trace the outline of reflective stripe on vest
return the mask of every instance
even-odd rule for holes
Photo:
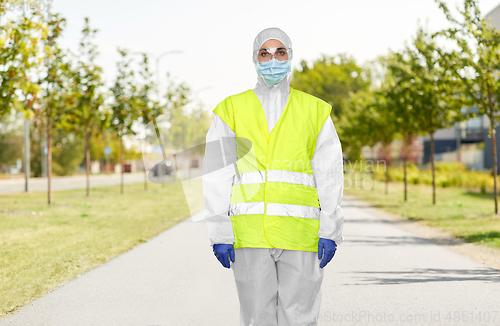
[[[313,175],[306,173],[297,172],[282,170],[267,170],[267,178],[268,182],[283,182],[288,183],[299,184],[312,187],[316,187],[315,179]],[[248,184],[255,183],[265,183],[265,175],[266,171],[256,171],[252,172],[247,172],[236,174],[234,180],[234,185]]]
[[[303,218],[319,219],[320,215],[320,209],[316,207],[307,206],[301,205],[285,204],[277,203],[267,203],[267,215],[280,216],[291,216]],[[265,204],[264,202],[250,202],[248,203],[238,203],[230,205],[229,214],[230,216],[241,215],[264,214]]]
[[[267,214],[277,216],[293,216],[303,218],[319,219],[320,213],[320,208],[302,205],[274,203],[267,203]],[[297,172],[282,170],[267,170],[267,178],[268,182],[279,182],[304,185],[316,188],[316,184],[314,176],[306,173]],[[246,203],[235,203],[230,205],[230,216],[248,214],[264,214],[265,207],[263,202],[250,202]],[[238,185],[260,183],[265,183],[265,177],[266,171],[255,171],[253,172],[247,172],[236,174],[233,185]]]
[[[315,219],[319,219],[320,215],[320,209],[317,207],[299,205],[276,203],[267,203],[267,215],[282,216],[291,216],[303,218]]]
[[[265,208],[265,203],[263,202],[249,202],[247,203],[241,203],[231,204],[229,210],[229,214],[230,216],[247,214],[264,214]]]

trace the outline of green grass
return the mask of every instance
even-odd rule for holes
[[[188,207],[182,189],[179,185],[170,185],[162,186],[149,183],[149,191],[144,191],[143,184],[125,185],[125,193],[121,196],[119,186],[92,188],[90,198],[85,197],[85,190],[62,191],[53,193],[53,205],[47,206],[45,193],[6,195],[0,195],[0,317],[12,311],[57,287],[61,284],[111,259],[167,229],[190,216]],[[200,197],[200,211],[203,207],[203,199]]]
[[[367,178],[372,179],[369,175],[358,175],[359,179],[355,182],[353,175],[346,174],[345,193],[358,196],[374,206],[436,228],[449,233],[468,242],[484,245],[489,247],[500,248],[500,215],[494,215],[494,201],[492,193],[481,193],[459,188],[436,188],[436,204],[432,205],[432,187],[428,185],[408,185],[408,201],[404,202],[404,184],[400,182],[389,182],[388,194],[385,194],[385,183],[376,179],[373,191],[370,186],[371,181],[365,181],[366,188],[362,186],[362,179]]]

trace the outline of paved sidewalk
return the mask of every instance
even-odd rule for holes
[[[333,260],[325,269],[320,325],[500,325],[499,295],[500,291],[500,271],[488,267],[404,230],[394,222],[381,220],[364,208],[360,199],[344,194],[343,209],[346,219],[344,229],[345,242],[340,246]],[[98,325],[109,326],[113,325],[234,326],[239,324],[239,305],[232,271],[222,267],[213,255],[208,241],[206,227],[203,221],[195,223],[188,219],[183,222],[114,259],[71,281],[0,321],[0,326],[17,325],[57,326]]]

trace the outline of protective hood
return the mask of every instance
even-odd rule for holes
[[[287,48],[292,49],[292,44],[291,40],[285,32],[278,28],[273,27],[265,29],[258,34],[255,39],[253,45],[253,53],[252,51],[254,65],[257,66],[258,62],[258,56],[256,52],[261,48],[262,44],[271,39],[279,40]],[[267,86],[262,77],[257,74],[258,80],[254,91],[261,93],[268,93],[273,91],[276,91],[288,93],[290,85],[290,73],[288,73],[286,77],[274,86]],[[290,64],[293,57],[293,53],[291,49],[289,52],[289,58]]]
[[[284,44],[285,47],[292,49],[292,43],[290,39],[287,34],[278,28],[267,28],[259,33],[256,37],[253,44],[253,59],[254,65],[258,65],[258,59],[255,51],[259,50],[262,45],[267,41],[271,39],[277,40]],[[291,50],[289,53],[289,60],[293,59],[293,53]]]

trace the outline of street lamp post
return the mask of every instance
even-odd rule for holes
[[[165,56],[171,54],[179,54],[183,52],[179,50],[174,50],[172,51],[168,51],[161,54],[156,58],[156,65],[157,85],[157,95],[158,103],[161,104],[160,101],[161,101],[160,94],[160,59]]]

